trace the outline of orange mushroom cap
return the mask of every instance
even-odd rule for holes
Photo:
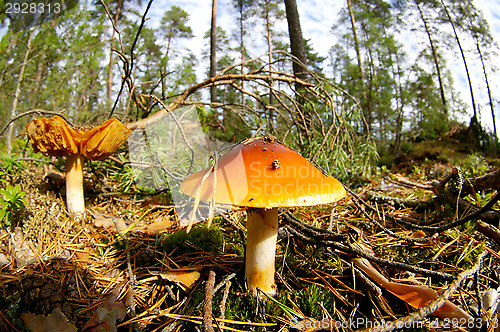
[[[67,125],[67,124],[60,116],[55,116],[49,120],[46,118],[34,119],[28,123],[26,129],[35,153],[40,152],[47,156],[66,156],[80,152],[79,151],[79,147],[74,137],[78,135],[76,131]]]
[[[116,119],[110,119],[98,126],[87,131],[73,129],[59,116],[55,116],[50,119],[44,118],[34,119],[27,125],[26,129],[34,150],[48,156],[68,156],[77,153],[79,153],[92,160],[101,160],[107,158],[112,154],[123,144],[130,134],[131,130]]]
[[[188,176],[181,185],[181,190],[186,194],[192,197],[199,195],[201,201],[211,201],[213,193],[215,193],[215,202],[221,204],[229,204],[237,206],[261,208],[303,206],[322,204],[333,202],[346,196],[346,192],[343,186],[339,181],[323,172],[304,158],[300,154],[278,142],[275,138],[265,136],[255,139],[251,139],[238,144],[219,159],[215,165]],[[214,173],[216,181],[214,188]]]

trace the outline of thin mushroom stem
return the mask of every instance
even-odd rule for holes
[[[68,211],[72,216],[79,217],[84,217],[85,213],[85,208],[83,186],[83,170],[82,168],[85,157],[81,154],[77,153],[71,155],[66,158],[66,202]]]
[[[252,208],[247,211],[247,238],[245,276],[248,290],[255,295],[257,294],[257,288],[271,296],[276,294],[276,285],[274,280],[275,268],[275,258],[278,227],[278,208],[265,209],[263,208]]]

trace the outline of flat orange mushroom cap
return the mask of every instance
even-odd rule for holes
[[[324,173],[304,158],[300,154],[276,141],[276,139],[266,136],[255,139],[251,139],[237,145],[219,159],[214,167],[209,167],[187,177],[181,185],[181,190],[186,194],[192,197],[198,196],[201,201],[211,201],[215,191],[215,202],[221,204],[228,204],[245,207],[265,208],[280,207],[305,206],[329,203],[336,201],[346,196],[346,192],[342,184],[334,178]],[[216,183],[214,188],[214,178]]]
[[[131,130],[116,119],[110,119],[98,126],[87,131],[83,130],[76,130],[72,128],[59,116],[55,116],[50,119],[43,118],[37,119],[33,119],[27,126],[27,133],[33,146],[34,151],[49,156],[68,156],[74,154],[79,153],[92,160],[101,160],[107,158],[112,154],[123,144],[130,134]]]

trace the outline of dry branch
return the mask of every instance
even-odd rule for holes
[[[203,308],[203,332],[212,332],[214,331],[212,323],[212,301],[214,293],[215,277],[215,273],[212,269],[209,272],[208,278],[205,284],[205,296]]]
[[[275,75],[267,76],[269,75],[246,74],[227,74],[225,75],[212,77],[200,83],[194,85],[188,88],[182,93],[172,102],[165,108],[152,115],[147,118],[132,122],[127,125],[129,129],[143,128],[160,120],[165,117],[168,113],[174,110],[185,102],[189,96],[202,89],[216,84],[227,84],[231,85],[235,80],[252,81],[269,81],[267,80],[276,81],[280,81],[288,83],[294,83],[299,81],[301,84],[308,85],[312,85],[296,78],[280,75]]]

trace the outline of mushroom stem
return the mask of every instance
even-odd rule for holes
[[[72,215],[76,217],[84,217],[85,213],[85,208],[83,186],[83,172],[82,167],[85,157],[81,154],[78,153],[70,155],[66,158],[66,201],[68,212]]]
[[[271,296],[276,294],[276,285],[274,280],[275,268],[275,257],[278,227],[278,208],[264,209],[266,208],[252,208],[247,211],[247,238],[245,276],[248,290],[255,295],[257,294],[257,288]]]

